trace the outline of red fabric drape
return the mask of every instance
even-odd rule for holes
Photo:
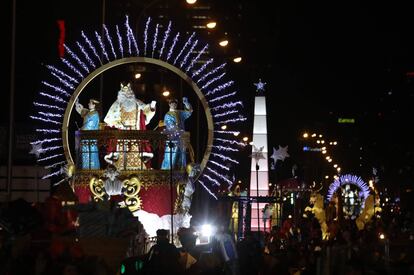
[[[79,186],[75,186],[75,193],[77,196],[80,204],[86,204],[90,202],[91,200],[91,192],[89,188],[89,186],[81,186],[77,185]]]
[[[160,217],[167,214],[171,214],[170,193],[170,187],[167,185],[153,185],[144,190],[144,188],[140,190],[139,195],[142,201],[142,210],[147,212],[156,214]],[[173,188],[173,201],[175,202],[177,196],[176,189],[176,185]]]

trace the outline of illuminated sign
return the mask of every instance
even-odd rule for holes
[[[351,124],[355,123],[355,119],[353,118],[338,118],[338,123],[351,123]]]
[[[313,147],[304,146],[303,149],[303,151],[315,151],[319,152],[322,151],[322,148],[311,148]]]

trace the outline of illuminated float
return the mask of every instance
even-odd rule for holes
[[[58,65],[47,65],[49,79],[42,82],[38,98],[33,104],[37,107],[36,114],[30,117],[43,125],[35,130],[40,138],[32,143],[33,151],[37,156],[37,161],[51,172],[43,178],[52,178],[56,185],[66,181],[70,184],[80,203],[107,200],[117,201],[120,207],[127,207],[140,221],[149,235],[154,236],[157,229],[162,228],[169,229],[189,226],[191,217],[189,213],[194,186],[199,184],[215,199],[221,184],[232,185],[226,174],[229,168],[224,163],[239,164],[233,155],[244,144],[237,141],[237,123],[246,120],[241,111],[242,102],[237,100],[237,93],[234,87],[234,81],[228,79],[225,70],[225,64],[217,65],[213,58],[208,57],[208,45],[200,45],[194,34],[188,35],[173,32],[171,25],[152,24],[151,17],[147,19],[143,35],[135,36],[126,17],[124,25],[110,28],[104,25],[102,37],[97,31],[92,35],[81,32],[82,38],[69,46],[65,45],[67,55]],[[189,100],[184,97],[178,99],[183,102],[183,110],[177,111],[171,106],[175,104],[170,100],[170,110],[163,115],[164,121],[154,131],[144,127],[157,110],[157,102],[145,103],[135,97],[130,84],[126,82],[120,84],[116,101],[101,115],[95,110],[102,102],[89,96],[88,107],[82,105],[81,95],[92,81],[105,72],[123,65],[134,63],[160,67],[175,75],[187,84],[204,112],[206,140],[205,149],[199,163],[195,162],[190,132],[184,129],[184,119],[190,115],[192,110]],[[84,118],[83,126],[79,129],[73,128],[73,118],[79,116],[76,112]],[[222,130],[221,125],[227,125],[227,130]],[[161,161],[153,161],[157,157]]]

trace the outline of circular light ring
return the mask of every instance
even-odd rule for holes
[[[342,175],[336,179],[334,181],[329,187],[327,195],[327,200],[330,201],[332,200],[333,196],[340,187],[347,184],[351,184],[358,187],[360,190],[359,194],[359,198],[362,199],[362,206],[364,206],[365,201],[369,195],[370,191],[369,186],[358,176],[353,175],[349,174],[344,174],[346,175]]]
[[[38,101],[33,103],[38,109],[36,114],[30,118],[42,123],[44,127],[35,130],[42,135],[40,139],[31,143],[37,146],[33,151],[39,152],[38,162],[55,171],[42,178],[65,176],[62,167],[66,164],[74,164],[68,145],[68,130],[69,120],[76,100],[88,84],[96,77],[105,71],[120,65],[137,62],[157,65],[167,69],[181,77],[196,93],[204,109],[207,120],[208,131],[207,147],[200,165],[201,169],[198,179],[199,183],[214,197],[218,186],[224,182],[232,186],[231,181],[225,176],[228,168],[220,163],[227,162],[239,164],[231,155],[239,150],[244,144],[236,140],[236,135],[239,131],[232,130],[222,131],[221,125],[233,125],[246,120],[241,109],[243,105],[241,101],[235,101],[238,92],[233,90],[234,81],[228,80],[224,69],[226,64],[214,65],[214,59],[209,57],[200,63],[201,55],[205,55],[209,45],[200,46],[194,32],[185,39],[180,40],[180,33],[171,34],[171,21],[161,34],[160,24],[156,24],[154,29],[151,24],[151,18],[147,19],[142,39],[138,40],[129,25],[129,20],[127,16],[123,30],[116,25],[113,39],[108,28],[104,26],[105,34],[102,38],[98,31],[94,32],[95,36],[91,38],[81,31],[82,39],[76,42],[73,50],[65,45],[67,58],[61,58],[61,63],[57,65],[48,65],[51,81],[43,81]],[[209,189],[215,186],[214,191]],[[153,29],[153,34],[148,32]]]
[[[203,169],[208,161],[213,143],[213,137],[214,125],[212,115],[206,99],[204,95],[196,84],[183,72],[177,68],[167,63],[157,59],[140,57],[130,57],[128,58],[119,59],[108,63],[100,67],[88,75],[78,86],[73,93],[66,107],[62,128],[62,135],[64,154],[69,163],[74,163],[69,147],[68,132],[69,123],[72,111],[75,105],[76,100],[87,85],[96,77],[105,71],[120,65],[139,62],[140,63],[147,63],[161,66],[175,73],[188,83],[196,93],[204,109],[207,120],[208,131],[207,146],[203,159],[201,163],[201,168]]]

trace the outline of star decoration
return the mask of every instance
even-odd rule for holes
[[[253,147],[253,152],[251,156],[250,156],[251,158],[256,160],[257,163],[260,159],[265,159],[264,154],[263,156],[263,152],[264,146],[263,146],[258,149],[254,144]]]
[[[40,143],[36,143],[38,144],[31,144],[32,146],[32,148],[30,152],[28,153],[30,154],[34,154],[38,158],[41,153],[43,152],[42,148],[42,144]]]
[[[277,151],[273,146],[273,153],[270,158],[272,158],[275,164],[278,160],[284,161],[285,158],[289,157],[289,156],[288,152],[287,154],[288,146],[282,147],[279,144],[279,147]]]
[[[254,83],[254,84],[256,87],[256,91],[259,92],[264,92],[265,88],[264,90],[264,87],[267,83],[261,81],[261,80],[260,78],[258,83]]]

